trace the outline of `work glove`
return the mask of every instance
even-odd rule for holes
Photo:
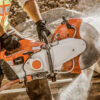
[[[41,20],[36,23],[37,27],[38,37],[40,41],[43,41],[43,32],[45,32],[48,37],[51,33],[50,32],[46,27],[46,22],[42,20]]]
[[[12,51],[20,47],[20,45],[17,39],[16,39],[11,35],[7,35],[7,33],[5,33],[0,37],[1,47],[2,48],[3,48],[7,50],[8,51]]]

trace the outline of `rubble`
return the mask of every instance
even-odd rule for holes
[[[58,8],[62,7],[70,9],[75,9],[75,10],[83,12],[85,10],[87,10],[93,8],[95,4],[96,4],[100,3],[100,0],[92,0],[92,3],[91,0],[37,0],[40,10],[41,13],[49,10],[55,8],[56,8],[60,7]],[[19,5],[17,1],[18,0],[12,0],[12,3],[9,16],[9,21],[11,25],[12,26],[14,27],[21,23],[26,21],[26,20],[30,18],[27,16],[27,15]]]
[[[70,9],[74,7],[72,6],[74,6],[79,2],[76,0],[44,0],[40,1],[42,0],[37,0],[40,10],[41,13],[49,10],[55,8],[61,7],[70,8]],[[21,23],[26,21],[26,20],[30,18],[27,16],[27,15],[19,5],[17,1],[18,0],[12,0],[12,4],[10,9],[9,20],[9,21],[12,27],[13,26],[14,27]],[[68,4],[66,7],[66,2]]]

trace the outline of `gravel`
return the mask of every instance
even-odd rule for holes
[[[55,8],[61,7],[70,8],[70,9],[73,8],[77,3],[78,5],[78,0],[37,0],[40,10],[41,13],[49,10]],[[18,0],[12,0],[12,3],[9,16],[9,21],[12,27],[13,26],[14,27],[21,23],[26,21],[26,20],[30,18],[27,16],[27,15],[19,5],[17,1]]]

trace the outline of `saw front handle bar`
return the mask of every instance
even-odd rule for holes
[[[44,31],[42,31],[42,35],[45,43],[48,44],[49,44],[48,38],[46,32]]]
[[[47,44],[45,46],[47,54],[49,66],[50,71],[50,75],[48,76],[51,80],[52,79],[53,82],[57,81],[56,80],[56,74],[54,72],[54,68],[51,55],[50,51],[51,47],[51,45],[49,43],[48,38],[45,31],[42,33],[44,40],[44,42]]]

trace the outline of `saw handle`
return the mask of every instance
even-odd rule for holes
[[[45,31],[41,34],[43,34],[44,41],[46,44],[46,50],[49,64],[50,74],[48,77],[53,81],[51,82],[55,82],[56,80],[56,74],[54,72],[54,68],[52,59],[50,50],[51,48],[50,44],[49,46],[48,38]]]
[[[64,23],[65,24],[66,24],[69,29],[73,29],[73,26],[70,24],[69,23],[67,19],[63,16],[62,18]]]
[[[45,31],[42,32],[42,33],[44,41],[46,44],[49,44],[47,35]]]
[[[62,24],[66,24],[67,28],[72,29],[76,30],[75,31],[73,37],[74,39],[77,33],[77,28],[73,25],[70,24],[67,19],[63,16],[62,18],[63,20]]]
[[[21,50],[21,48],[17,48],[11,51],[7,51],[6,50],[5,55],[8,56],[17,52]]]

